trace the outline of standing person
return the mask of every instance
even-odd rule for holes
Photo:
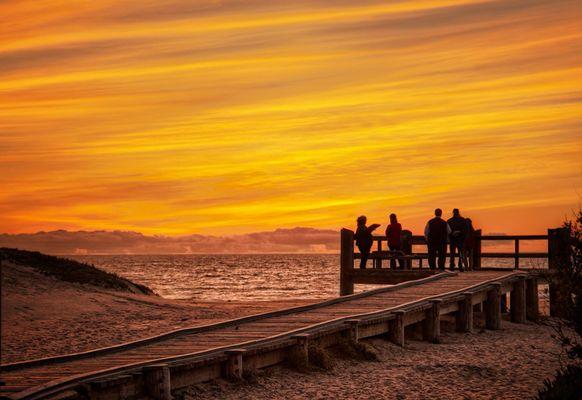
[[[450,239],[450,270],[454,272],[455,266],[455,257],[458,253],[459,269],[462,273],[463,269],[463,258],[461,255],[467,231],[467,224],[465,219],[460,214],[459,209],[455,208],[453,211],[453,215],[447,222],[451,230]]]
[[[472,224],[472,219],[466,218],[467,233],[465,239],[462,251],[462,256],[465,262],[465,266],[468,271],[473,270],[473,251],[475,240],[475,230]]]
[[[388,245],[390,251],[395,252],[400,256],[402,251],[402,240],[401,238],[402,228],[401,224],[397,222],[397,216],[393,213],[389,215],[390,223],[386,229],[386,234]],[[404,269],[404,259],[398,259],[399,269]],[[390,265],[391,269],[396,269],[396,263],[394,259],[390,259]]]
[[[442,214],[442,210],[438,207],[435,211],[435,217],[427,222],[424,232],[428,248],[428,260],[430,269],[432,270],[436,269],[436,259],[438,256],[438,265],[439,269],[444,270],[445,268],[446,256],[446,249],[448,236],[451,232],[451,229],[447,223],[441,218]]]
[[[373,224],[367,228],[366,224],[367,220],[366,216],[361,216],[357,218],[357,228],[356,232],[354,236],[356,243],[361,255],[360,266],[361,269],[365,269],[367,261],[371,248],[373,244],[373,239],[372,232],[381,225],[377,224]]]

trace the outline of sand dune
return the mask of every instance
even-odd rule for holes
[[[307,303],[314,300],[299,300],[272,302],[201,302],[168,300],[157,296],[140,295],[127,292],[108,290],[89,285],[64,282],[53,277],[46,276],[31,268],[2,262],[2,323],[1,342],[3,363],[89,350],[147,337],[175,329],[248,315]]]

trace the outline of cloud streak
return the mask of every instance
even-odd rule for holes
[[[582,32],[578,25],[582,10],[578,1],[382,1],[342,2],[197,1],[163,0],[146,5],[139,1],[110,2],[4,1],[0,10],[9,22],[0,26],[0,186],[0,231],[14,233],[58,229],[119,229],[175,235],[197,232],[213,236],[297,226],[309,226],[333,229],[352,224],[355,216],[364,213],[378,220],[395,210],[412,229],[419,230],[434,206],[462,207],[493,230],[511,232],[538,231],[555,224],[579,201],[581,166]]]

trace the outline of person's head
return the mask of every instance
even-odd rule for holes
[[[456,209],[453,209],[453,216],[459,216],[460,214],[460,212],[458,208],[454,208]]]
[[[360,225],[365,225],[367,221],[367,217],[363,215],[357,218],[357,224]]]
[[[442,216],[442,210],[440,208],[436,208],[434,212],[435,216],[440,217]]]
[[[393,223],[397,223],[397,218],[396,214],[393,213],[389,215],[390,222]]]

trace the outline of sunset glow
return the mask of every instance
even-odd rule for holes
[[[406,226],[418,232],[435,207],[460,208],[487,232],[535,233],[559,224],[579,203],[582,190],[582,2],[557,0],[441,1],[222,1],[218,0],[100,1],[21,0],[0,2],[0,232],[16,233],[58,229],[118,229],[170,235],[193,233],[225,235],[299,226],[334,229],[353,225],[358,214],[385,225],[388,212],[396,212]]]

